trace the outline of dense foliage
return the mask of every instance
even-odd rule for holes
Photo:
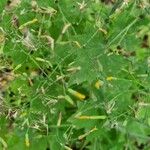
[[[34,150],[117,150],[133,150],[142,149],[146,150],[150,149],[150,4],[149,0],[77,0],[9,0],[1,0],[0,3],[0,150],[23,150],[27,149]]]

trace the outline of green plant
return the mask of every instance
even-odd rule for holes
[[[119,0],[115,2],[110,0],[102,2],[98,0],[83,1],[55,0],[47,0],[43,1],[39,0],[15,0],[9,1],[1,0],[0,7],[0,53],[1,57],[0,68],[0,88],[1,92],[0,103],[0,149],[17,150],[31,149],[46,150],[76,150],[98,150],[141,149],[148,150],[150,146],[150,73],[150,22],[149,1],[143,0],[123,1]]]

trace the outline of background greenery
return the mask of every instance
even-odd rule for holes
[[[68,0],[21,0],[1,0],[0,5],[0,86],[1,93],[0,102],[0,150],[59,150],[134,150],[141,149],[146,150],[150,149],[150,8],[150,4],[149,0],[102,0],[86,0],[82,1]]]

